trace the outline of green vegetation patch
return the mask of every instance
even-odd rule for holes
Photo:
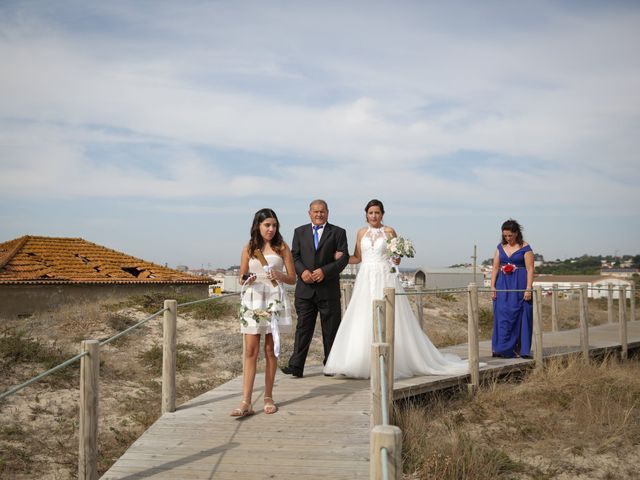
[[[403,466],[405,473],[416,479],[463,479],[555,478],[557,472],[580,471],[587,478],[603,478],[599,469],[604,468],[598,460],[586,463],[584,459],[593,459],[598,455],[633,458],[640,440],[640,362],[636,359],[621,363],[612,358],[586,365],[578,358],[550,361],[543,372],[532,371],[525,375],[523,381],[509,383],[487,382],[474,397],[463,393],[455,395],[432,395],[427,402],[401,405],[395,413],[396,422],[403,431]],[[631,466],[622,461],[609,467],[608,478],[634,478],[626,472]]]
[[[14,367],[19,364],[30,363],[39,363],[45,370],[55,367],[75,355],[55,343],[46,343],[39,339],[35,338],[25,331],[13,328],[9,328],[0,332],[0,371],[7,373]],[[74,371],[79,368],[79,361],[52,374],[58,379],[67,379],[72,378]]]
[[[179,314],[187,313],[191,314],[194,318],[204,320],[213,320],[222,318],[235,313],[235,309],[234,305],[222,299],[212,299],[204,302],[179,308]],[[167,294],[161,293],[152,293],[130,297],[127,303],[131,306],[135,306],[140,308],[145,312],[151,314],[155,313],[164,308],[164,302],[167,298]],[[179,305],[202,299],[186,296],[177,296],[175,299]]]
[[[189,342],[176,344],[176,367],[178,371],[185,371],[190,369],[206,360],[206,359],[214,353],[210,347],[198,346]],[[162,371],[163,346],[159,344],[154,344],[147,350],[139,354],[138,358],[143,366],[151,371],[154,375],[160,375]]]

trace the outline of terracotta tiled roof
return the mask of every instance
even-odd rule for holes
[[[0,284],[51,283],[203,283],[210,283],[210,280],[196,277],[124,254],[120,252],[77,238],[63,238],[32,236],[24,236],[0,244]]]

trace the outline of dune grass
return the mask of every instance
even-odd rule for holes
[[[414,479],[498,479],[527,478],[538,479],[571,478],[574,474],[584,478],[635,478],[639,465],[637,451],[640,440],[640,363],[637,358],[622,364],[612,357],[587,366],[573,357],[567,361],[551,361],[544,372],[528,372],[522,381],[494,381],[486,383],[473,398],[463,393],[449,396],[437,395],[420,404],[411,402],[396,410],[396,421],[403,431],[403,457],[405,476]],[[635,461],[624,460],[629,454]]]

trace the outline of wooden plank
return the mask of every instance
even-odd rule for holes
[[[109,480],[122,479],[174,479],[195,480],[215,478],[236,480],[271,478],[285,479],[327,478],[348,479],[369,477],[369,381],[323,376],[321,366],[307,367],[305,377],[301,379],[277,375],[274,393],[280,409],[275,415],[266,415],[259,409],[262,405],[263,376],[257,375],[254,402],[256,415],[239,419],[227,415],[238,404],[242,385],[239,377],[180,406],[172,413],[165,414],[136,441],[102,478]],[[446,376],[430,376],[395,380],[394,398],[404,398],[442,389],[466,385],[470,375]],[[480,360],[488,365],[480,370],[481,378],[507,374],[532,367],[533,360],[491,358],[491,342],[479,342]],[[580,352],[580,330],[544,332],[544,359]],[[590,327],[589,335],[590,356],[619,349],[617,324]],[[628,322],[628,349],[640,349],[640,322]],[[469,349],[465,344],[443,349],[465,358]]]

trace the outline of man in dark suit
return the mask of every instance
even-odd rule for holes
[[[317,199],[311,202],[309,212],[311,223],[300,226],[295,230],[291,249],[298,278],[295,293],[295,306],[297,314],[297,325],[295,335],[294,351],[287,366],[282,368],[283,373],[299,377],[303,376],[304,366],[314,331],[317,314],[320,313],[325,363],[330,351],[341,320],[341,308],[339,275],[348,263],[349,257],[346,233],[343,228],[327,223],[329,211],[326,201]],[[342,252],[342,256],[336,261],[336,252]]]

